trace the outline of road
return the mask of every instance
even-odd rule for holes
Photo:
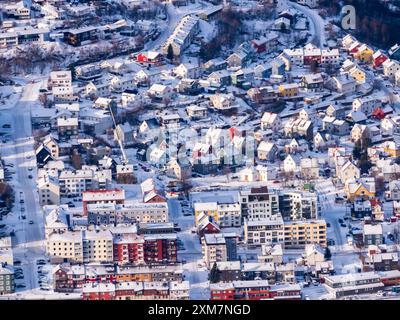
[[[16,196],[16,201],[19,205],[19,199],[24,199],[24,204],[26,220],[21,219],[17,226],[15,241],[13,241],[13,247],[15,260],[20,260],[24,271],[26,288],[23,290],[30,290],[37,287],[37,281],[36,259],[43,258],[45,254],[44,229],[43,217],[38,202],[38,196],[36,186],[36,163],[34,155],[34,144],[32,135],[31,118],[31,109],[38,100],[39,90],[42,84],[42,81],[34,83],[30,83],[25,86],[20,100],[14,107],[4,111],[3,115],[11,120],[12,132],[12,143],[7,153],[13,157],[16,174],[16,178],[13,182]],[[28,222],[33,220],[33,225]],[[31,174],[32,179],[28,178]],[[32,167],[32,171],[28,170]]]
[[[159,51],[168,38],[173,32],[176,27],[182,18],[188,14],[195,13],[204,9],[206,5],[211,5],[199,1],[197,6],[192,5],[187,7],[176,7],[171,3],[166,3],[167,24],[166,28],[162,30],[160,35],[158,36],[156,40],[146,43],[144,47],[144,51]]]
[[[319,15],[316,9],[310,9],[309,7],[303,6],[293,2],[285,0],[283,3],[286,2],[288,6],[299,11],[309,18],[311,22],[310,26],[311,28],[312,38],[311,42],[320,48],[326,45],[325,30],[325,22],[323,18]]]

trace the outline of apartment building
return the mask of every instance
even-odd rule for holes
[[[266,219],[275,215],[279,213],[279,198],[277,193],[269,192],[267,187],[261,187],[259,188],[252,188],[249,190],[243,190],[239,191],[238,197],[241,208],[242,222],[243,219],[256,220],[261,220]]]
[[[168,48],[171,44],[174,56],[180,56],[183,51],[190,45],[194,38],[194,37],[199,30],[199,18],[193,15],[187,15],[181,19],[174,31],[163,46],[162,48],[162,52],[166,57],[168,53]]]
[[[284,242],[284,222],[281,216],[278,215],[274,217],[256,220],[251,220],[245,221],[244,230],[245,242],[250,246],[272,245]]]
[[[0,263],[0,295],[13,293],[15,289],[14,274],[14,270],[12,266],[4,264],[5,263]]]
[[[322,247],[326,247],[327,243],[326,233],[327,229],[325,220],[304,220],[300,221],[286,221],[284,225],[284,244],[285,248],[304,248],[308,244],[318,244]]]
[[[64,262],[79,263],[84,263],[83,246],[83,237],[81,231],[76,231],[74,232],[54,233],[49,235],[47,239],[47,254],[49,255],[51,263],[60,263]]]
[[[280,211],[284,220],[314,219],[318,219],[318,199],[317,194],[310,192],[282,192],[279,196],[279,205]]]
[[[41,206],[48,205],[59,205],[60,203],[60,185],[58,179],[54,177],[48,175],[44,175],[46,176],[39,177],[37,181],[37,185],[39,197],[39,202]]]
[[[72,87],[72,78],[71,71],[67,70],[69,71],[53,71],[50,73],[50,77],[48,82],[48,86],[51,87]]]
[[[338,275],[334,275],[325,277],[325,285],[327,289],[335,294],[336,298],[345,296],[349,295],[362,294],[370,294],[382,289],[384,285],[381,281],[380,277],[377,273],[373,272],[365,272],[363,273],[353,273]]]
[[[177,261],[177,234],[152,234],[150,235],[144,235],[144,259],[147,264],[174,263],[178,262]]]
[[[123,204],[125,201],[125,191],[122,189],[108,189],[104,190],[94,190],[84,191],[82,194],[82,200],[84,213],[86,216],[88,212],[86,207],[90,204],[104,204],[108,203],[115,204]]]
[[[58,179],[60,188],[60,196],[66,196],[71,195],[73,196],[82,197],[84,192],[91,189],[106,189],[111,183],[112,179],[112,175],[111,170],[107,169],[103,170],[99,170],[96,168],[83,168],[85,169],[72,171],[73,170],[65,170],[61,172]]]
[[[109,230],[87,230],[83,232],[83,259],[84,263],[89,263],[95,262],[99,263],[106,262],[113,262],[113,236]]]
[[[86,211],[88,219],[88,223],[97,225],[102,224],[106,225],[113,224],[115,225],[123,223],[163,223],[168,222],[169,218],[168,207],[167,203],[144,203],[136,201],[128,201],[123,204],[108,203],[92,204],[87,204]]]
[[[113,241],[113,251],[114,256],[113,260],[120,265],[129,264],[134,264],[132,265],[140,264],[144,264],[144,247],[145,241],[143,235],[131,234],[122,234],[115,237]]]
[[[222,234],[205,234],[202,240],[202,248],[203,258],[208,268],[212,267],[214,263],[219,262],[228,261],[227,250],[225,238]]]

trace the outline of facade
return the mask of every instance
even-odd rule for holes
[[[279,211],[279,198],[277,194],[272,192],[269,192],[267,187],[263,187],[259,188],[253,188],[249,190],[243,190],[239,191],[238,199],[241,207],[242,219],[246,218],[250,220],[263,219],[276,215]]]

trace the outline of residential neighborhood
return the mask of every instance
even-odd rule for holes
[[[166,1],[5,0],[0,6],[0,300],[400,300],[400,42],[379,45],[343,28],[318,0],[236,1]]]

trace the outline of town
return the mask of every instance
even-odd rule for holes
[[[365,42],[340,27],[320,9],[318,0],[228,0],[113,0],[3,0],[0,7],[0,300],[50,299],[89,300],[400,300],[400,44],[392,43],[382,48]]]

